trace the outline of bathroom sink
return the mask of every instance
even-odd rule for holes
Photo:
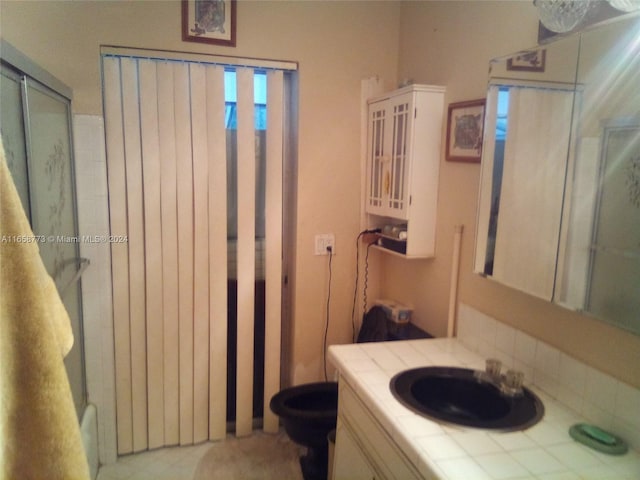
[[[544,415],[544,406],[538,397],[524,386],[516,395],[504,393],[496,383],[483,378],[483,374],[471,369],[452,367],[422,367],[401,372],[392,378],[390,384],[391,391],[398,401],[420,415],[440,421],[477,428],[505,431],[523,430],[537,423]]]

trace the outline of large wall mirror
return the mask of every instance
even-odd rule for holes
[[[532,49],[492,61],[488,88],[474,267],[475,272],[517,289],[640,334],[640,13],[621,17]]]

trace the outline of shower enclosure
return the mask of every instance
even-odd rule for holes
[[[87,404],[83,343],[81,286],[78,278],[88,263],[80,258],[74,174],[71,123],[71,93],[70,89],[29,60],[7,42],[1,41],[2,58],[0,84],[0,129],[8,165],[36,239],[44,265],[55,282],[70,318],[74,337],[73,347],[64,361],[79,421]]]

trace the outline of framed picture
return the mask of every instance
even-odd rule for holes
[[[541,72],[545,72],[546,54],[546,49],[539,50],[534,50],[521,52],[513,57],[507,59],[507,71],[520,71]]]
[[[182,0],[182,41],[187,41],[229,46],[235,46],[236,10],[236,0]]]
[[[446,144],[446,161],[461,162],[479,163],[481,157],[483,133],[483,128],[485,104],[485,99],[468,101],[449,104],[448,113]]]

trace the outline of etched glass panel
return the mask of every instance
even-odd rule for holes
[[[79,268],[79,241],[75,209],[75,195],[70,128],[70,101],[33,81],[27,80],[29,159],[29,175],[31,198],[32,227],[35,234],[44,239],[39,246],[44,265],[54,280],[69,315],[74,336],[73,348],[65,358],[65,363],[78,416],[84,408],[85,394],[84,365],[82,347],[81,309],[80,282],[72,282]]]

